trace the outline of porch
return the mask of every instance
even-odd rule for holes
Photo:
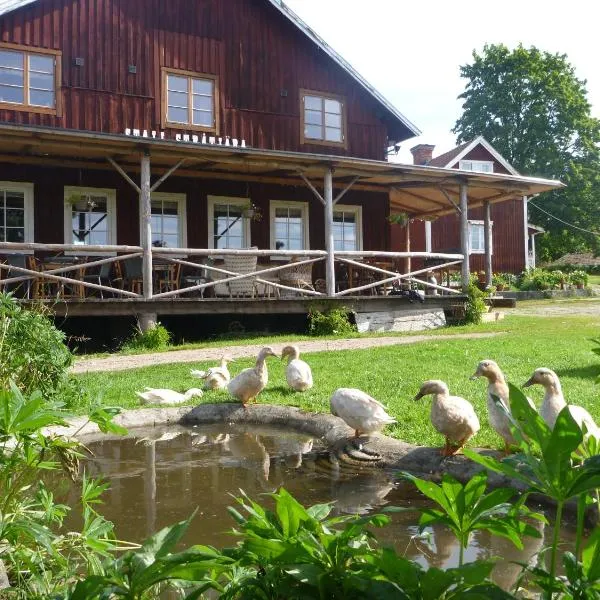
[[[485,174],[329,156],[253,149],[223,141],[204,144],[191,139],[167,140],[145,133],[118,136],[35,127],[0,126],[0,181],[30,181],[36,211],[53,219],[50,206],[64,207],[64,243],[52,243],[63,233],[49,228],[34,240],[23,225],[23,241],[0,241],[0,289],[11,290],[25,301],[41,301],[52,305],[58,314],[97,315],[138,314],[142,323],[149,323],[159,314],[306,312],[307,303],[401,305],[417,302],[448,303],[462,291],[450,285],[448,272],[459,269],[462,289],[469,283],[468,212],[471,207],[486,207],[486,231],[490,234],[489,206],[518,194],[527,195],[560,186],[558,182],[508,175]],[[94,244],[92,232],[96,224],[107,220],[108,209],[90,225],[86,220],[96,202],[94,194],[86,195],[88,207],[71,209],[67,188],[74,181],[51,182],[58,188],[62,183],[61,199],[37,197],[36,169],[76,179],[77,185],[91,188],[90,181],[108,181],[117,174],[131,195],[129,206],[137,202],[138,230],[132,213],[124,215],[132,224],[126,229],[114,226],[113,238],[105,221],[103,241],[123,242]],[[410,252],[410,226],[406,226],[406,252],[389,252],[389,214],[403,212],[408,219],[433,219],[443,214],[456,213],[461,225],[460,253]],[[283,198],[282,206],[306,204],[305,219],[316,226],[293,238],[289,217],[283,250],[276,231],[277,217],[265,225],[251,223],[259,241],[255,246],[241,234],[227,241],[225,233],[233,227],[250,229],[249,209],[255,210],[255,189],[263,189],[263,212],[270,211],[268,198]],[[152,196],[159,188],[168,192],[190,190],[184,198],[188,216],[179,215],[179,224],[202,245],[191,247],[154,238]],[[213,189],[244,198],[244,209],[219,221],[214,211],[205,218],[197,212]],[[370,234],[363,240],[356,217],[347,246],[339,219],[342,197],[351,221],[353,208],[359,206]],[[491,249],[486,235],[486,273],[491,283]],[[119,206],[127,191],[120,191],[105,201]],[[208,238],[197,233],[208,224]],[[5,215],[10,210],[5,196]]]

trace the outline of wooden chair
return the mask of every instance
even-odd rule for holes
[[[166,270],[161,273],[163,273],[162,277],[159,277],[158,284],[159,293],[178,290],[180,286],[180,279],[181,265],[178,263],[168,264]]]
[[[122,281],[122,277],[120,274],[120,265],[117,261],[116,263],[105,263],[95,268],[95,271],[83,274],[83,280],[89,282],[108,287],[114,287],[116,282]],[[93,290],[89,289],[89,291],[94,293],[95,295],[99,295],[101,299],[105,298],[103,290]],[[119,275],[115,274],[113,277],[113,265],[115,265],[115,272],[117,263],[119,266]]]
[[[131,292],[139,294],[143,294],[143,262],[141,257],[135,257],[124,261],[124,267],[125,275],[124,282]]]

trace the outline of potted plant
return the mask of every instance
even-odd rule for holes
[[[242,213],[243,217],[255,222],[260,222],[262,219],[262,212],[260,208],[252,203],[248,203],[242,207]]]
[[[585,271],[581,270],[576,270],[571,273],[571,282],[575,285],[577,289],[582,289],[588,284],[589,276]]]
[[[506,277],[503,273],[494,273],[492,276],[492,284],[496,289],[498,291],[505,291],[508,287],[508,281]]]
[[[402,226],[406,226],[410,222],[410,218],[408,214],[404,212],[399,213],[391,213],[388,217],[388,221],[392,224],[396,224]]]
[[[567,288],[570,279],[568,275],[560,270],[551,271],[550,276],[552,281],[555,286],[563,290]]]

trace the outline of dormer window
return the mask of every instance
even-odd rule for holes
[[[173,128],[204,131],[217,134],[218,130],[218,81],[215,76],[171,69],[163,69],[163,78],[162,127],[167,128]]]
[[[341,97],[311,91],[301,90],[302,137],[301,143],[346,146],[346,126],[345,103]]]
[[[0,106],[6,109],[57,114],[57,91],[60,87],[60,52],[42,49],[29,50],[21,46],[5,45],[0,45]]]
[[[476,172],[489,173],[494,173],[493,161],[469,160],[459,160],[459,168],[460,170]]]

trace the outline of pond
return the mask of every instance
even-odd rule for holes
[[[227,510],[242,489],[254,500],[283,486],[305,505],[334,501],[336,513],[369,513],[385,505],[412,507],[422,505],[424,500],[409,483],[396,481],[394,474],[375,469],[363,470],[332,459],[318,440],[272,427],[218,424],[189,427],[170,426],[133,430],[127,438],[86,441],[94,456],[84,465],[89,475],[108,479],[112,487],[104,496],[103,514],[115,524],[117,536],[121,539],[139,542],[165,526],[187,518],[198,509],[185,540],[186,545],[205,544],[221,547],[234,545],[237,540],[229,533],[234,523]],[[395,546],[398,552],[423,564],[446,568],[456,566],[458,559],[458,546],[450,531],[437,526],[430,530],[426,539],[417,538],[418,513],[412,511],[394,514],[392,524],[376,532],[380,543]],[[525,550],[519,551],[509,541],[478,531],[465,555],[465,560],[495,556],[505,559],[494,570],[493,579],[507,589],[513,584],[520,570],[509,561],[528,562],[543,546],[545,537],[550,540],[549,531],[541,539],[525,538]],[[567,523],[563,532],[563,541],[573,540],[574,534]]]

